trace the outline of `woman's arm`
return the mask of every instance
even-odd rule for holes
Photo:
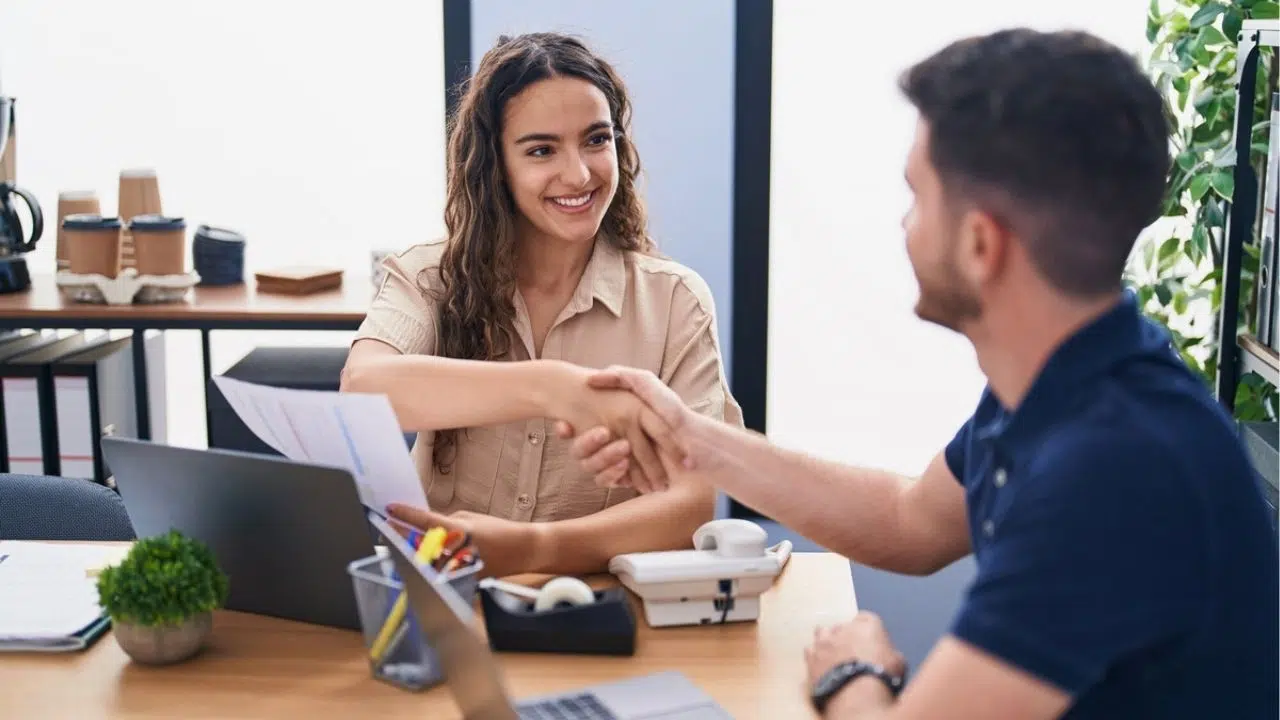
[[[498,425],[541,416],[590,427],[601,423],[628,440],[639,471],[632,476],[650,490],[666,486],[665,471],[639,421],[643,403],[625,391],[601,391],[588,386],[590,370],[567,362],[550,360],[495,362],[452,359],[429,355],[408,355],[374,338],[361,338],[354,343],[343,370],[340,389],[345,392],[386,394],[403,430],[426,431],[450,428]]]
[[[565,384],[573,370],[548,361],[510,362],[489,362],[458,360],[428,355],[405,355],[379,340],[364,338],[353,344],[341,377],[341,392],[386,394],[402,427],[405,431],[423,431],[502,424],[547,415],[547,389],[556,384]]]

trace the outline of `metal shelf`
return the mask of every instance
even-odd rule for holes
[[[1269,383],[1276,386],[1280,386],[1280,353],[1273,349],[1262,344],[1255,338],[1249,335],[1243,335],[1238,338],[1240,352],[1241,374],[1251,372],[1257,374]]]
[[[1262,480],[1264,493],[1274,512],[1280,495],[1280,422],[1241,422],[1240,432],[1252,461]]]

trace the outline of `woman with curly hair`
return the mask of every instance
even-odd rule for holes
[[[592,370],[619,364],[653,371],[698,412],[741,426],[741,411],[724,381],[712,295],[699,274],[656,253],[636,184],[641,162],[629,135],[631,107],[625,87],[613,68],[573,37],[539,32],[501,40],[484,57],[461,97],[448,137],[446,238],[413,246],[385,260],[385,278],[353,344],[343,375],[343,391],[387,394],[403,428],[418,433],[412,452],[431,508],[390,507],[391,515],[419,527],[442,525],[470,531],[491,575],[525,572],[578,573],[601,571],[619,553],[688,547],[696,527],[714,516],[713,489],[668,481],[649,436],[658,422],[632,394],[588,387]],[[557,435],[555,421],[615,437],[629,450],[603,487],[570,456],[569,440]]]

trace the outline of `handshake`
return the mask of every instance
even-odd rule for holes
[[[556,420],[555,431],[561,438],[572,439],[571,452],[584,470],[594,474],[597,485],[608,487],[630,487],[642,493],[667,490],[671,474],[678,470],[692,470],[706,463],[708,453],[702,430],[713,419],[695,412],[670,388],[651,372],[624,367],[595,370],[573,367],[568,370],[574,374],[568,391],[548,400],[548,409]]]

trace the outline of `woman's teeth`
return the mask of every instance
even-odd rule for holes
[[[583,195],[574,197],[564,197],[552,198],[552,201],[559,205],[566,207],[580,207],[590,200],[592,193],[587,193]]]

